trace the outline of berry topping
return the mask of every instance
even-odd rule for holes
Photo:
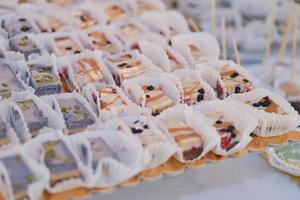
[[[141,129],[131,128],[131,132],[134,134],[139,134],[143,132],[143,130]]]
[[[244,79],[243,78],[243,82],[248,83],[249,81],[250,80]]]
[[[230,77],[233,78],[235,78],[240,75],[239,74],[238,72],[234,72],[233,75],[232,73]]]
[[[253,103],[252,106],[255,107],[260,107],[260,104],[258,103]]]
[[[154,88],[151,84],[150,86],[147,86],[147,90],[150,90],[148,91],[154,90]]]
[[[143,128],[145,129],[149,129],[148,125],[144,125]]]
[[[218,120],[214,123],[219,124],[221,124],[224,123],[220,120]]]
[[[235,93],[241,93],[241,87],[240,86],[236,86],[235,89]]]
[[[198,94],[197,99],[198,102],[200,102],[204,100],[203,94]]]
[[[146,98],[150,98],[150,94],[149,96],[147,93]]]
[[[26,26],[22,26],[20,30],[24,32],[26,32],[30,30],[30,27]]]
[[[204,89],[202,88],[198,90],[198,93],[203,94],[205,93]]]

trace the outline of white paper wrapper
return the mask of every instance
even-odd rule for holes
[[[239,74],[243,75],[246,79],[250,81],[251,84],[252,82],[252,87],[248,89],[253,90],[256,86],[256,82],[254,77],[243,67],[237,64],[231,60],[217,60],[215,61],[210,61],[203,63],[197,65],[196,67],[201,69],[207,67],[212,68],[218,71],[220,69],[226,68],[236,70]]]
[[[80,37],[82,44],[90,49],[95,50],[95,48],[93,44],[92,45],[92,41],[88,36],[88,34],[94,32],[99,32],[104,33],[105,37],[112,43],[114,49],[113,53],[121,53],[119,52],[123,51],[123,45],[121,41],[116,37],[116,33],[108,27],[104,26],[95,26],[87,29],[80,33]],[[109,53],[104,51],[103,53],[105,54],[109,54]]]
[[[183,88],[180,79],[183,78],[190,77],[193,79],[197,80],[203,88],[204,89],[207,100],[214,100],[216,99],[216,95],[212,87],[205,81],[201,78],[202,73],[198,70],[188,69],[179,69],[175,71],[174,72],[173,74],[177,77],[178,81],[175,81],[175,83],[179,89],[183,92]],[[186,101],[185,103],[187,103]]]
[[[63,119],[63,115],[61,111],[61,109],[57,101],[57,100],[62,99],[66,99],[76,98],[88,111],[90,116],[94,119],[95,123],[90,125],[86,127],[85,131],[93,130],[97,130],[101,125],[101,123],[100,119],[96,117],[96,115],[90,105],[84,97],[77,93],[65,93],[63,94],[58,94],[46,96],[43,96],[42,98],[51,108],[55,110],[60,117],[61,118]],[[65,130],[66,135],[68,131],[65,128]],[[65,123],[64,120],[61,122]]]
[[[66,75],[70,80],[71,84],[71,88],[67,88],[70,90],[74,87],[76,91],[81,91],[82,88],[81,88],[79,83],[75,80],[74,71],[72,65],[81,59],[94,59],[96,62],[104,78],[102,79],[108,84],[113,84],[115,83],[112,76],[110,72],[106,66],[102,61],[102,59],[103,55],[101,51],[96,50],[96,51],[85,50],[85,51],[79,54],[75,54],[59,58],[58,61],[58,67],[60,72],[62,73],[66,73]]]
[[[290,164],[288,160],[284,161],[281,157],[278,156],[276,152],[276,148],[268,148],[266,152],[268,155],[268,160],[270,164],[274,167],[291,175],[296,176],[300,176],[300,170],[299,166],[295,165],[294,166],[292,161]],[[297,153],[298,150],[299,152],[299,146],[295,146],[296,149],[289,149],[291,151],[295,153]],[[289,143],[291,144],[287,144],[287,146],[297,145],[297,143]],[[295,159],[294,163],[297,163],[297,160]],[[286,152],[288,149],[285,149]],[[285,148],[284,146],[283,148]],[[299,163],[299,160],[298,161]]]
[[[2,148],[10,148],[11,144],[15,144],[19,143],[19,139],[16,133],[13,128],[13,126],[11,123],[12,118],[13,120],[12,113],[11,103],[7,101],[0,101],[0,111],[1,109],[0,118],[6,123],[7,127],[7,131],[6,133],[9,144],[1,147]]]
[[[45,171],[44,176],[46,177],[47,183],[46,188],[48,192],[53,193],[57,193],[69,190],[75,188],[80,187],[84,187],[86,184],[87,178],[89,175],[89,171],[87,166],[80,160],[76,147],[69,141],[67,137],[60,133],[51,132],[51,133],[43,135],[31,140],[24,144],[25,149],[27,154],[31,156],[31,158],[38,162]],[[70,151],[76,162],[78,168],[81,174],[81,177],[68,179],[58,183],[53,187],[50,186],[50,178],[51,174],[44,161],[45,159],[45,152],[41,145],[46,142],[51,141],[56,141],[58,140],[62,141],[67,147]]]
[[[177,152],[175,155],[176,159],[183,163],[190,162],[201,159],[204,156],[210,151],[213,150],[220,141],[220,137],[214,128],[208,123],[204,116],[195,113],[192,108],[185,105],[178,105],[164,111],[158,116],[155,119],[156,122],[172,143],[173,142],[177,147]],[[186,161],[183,157],[183,150],[177,144],[174,139],[169,133],[163,126],[160,121],[160,120],[169,118],[176,118],[185,123],[188,127],[192,128],[195,132],[200,135],[203,141],[203,150],[200,156],[199,156],[193,160]]]
[[[126,114],[126,110],[131,110],[141,109],[137,105],[132,102],[124,93],[122,89],[115,85],[108,85],[99,83],[99,84],[88,85],[84,88],[82,92],[83,94],[91,105],[91,106],[96,114],[97,113],[100,118],[104,121],[106,121],[112,118],[119,117],[117,116],[123,115],[124,111]],[[98,92],[96,91],[98,90],[106,87],[110,87],[116,90],[116,92],[124,102],[127,105],[117,105],[110,108],[109,110],[105,109],[101,109],[100,102],[100,97]]]
[[[208,33],[204,32],[199,32],[195,33],[191,33],[183,34],[176,36],[172,37],[171,41],[172,43],[172,47],[186,57],[188,61],[192,66],[198,63],[203,62],[209,60],[214,60],[219,58],[220,50],[220,48],[217,41],[213,36]],[[189,45],[193,45],[197,47],[199,50],[200,56],[199,58],[195,58],[192,54],[191,49],[190,51]]]
[[[11,99],[14,102],[32,99],[42,113],[44,118],[45,116],[48,120],[48,122],[47,126],[43,128],[38,131],[38,135],[41,134],[46,133],[50,131],[57,130],[63,130],[65,129],[65,125],[62,117],[58,114],[49,106],[42,100],[36,96],[30,93],[26,92],[19,92],[17,93],[13,93]],[[29,128],[24,117],[23,113],[19,107],[16,112],[19,112],[20,118],[25,122],[26,126],[25,130],[20,130],[20,134],[24,134],[24,139],[27,140],[29,135],[30,138],[32,136],[29,132]]]
[[[177,150],[177,146],[172,143],[168,139],[161,131],[157,126],[151,116],[131,115],[129,115],[110,121],[105,125],[106,129],[120,130],[125,132],[129,137],[139,141],[143,145],[144,159],[142,159],[148,162],[144,162],[144,167],[143,165],[144,170],[156,167],[162,164],[168,160]],[[134,124],[137,120],[143,124],[146,124],[151,132],[158,138],[161,140],[159,141],[147,141],[150,142],[146,144],[147,140],[145,134],[146,133],[134,134],[133,135],[132,131],[128,125],[130,124]]]
[[[116,58],[120,56],[121,55],[131,55],[131,58],[134,59],[141,61],[141,65],[147,69],[148,71],[148,72],[142,75],[139,75],[139,77],[149,75],[156,74],[162,72],[162,70],[158,67],[153,64],[147,57],[140,53],[136,50],[132,50],[134,51],[130,51],[123,53],[122,53],[108,57],[106,60],[107,65],[112,73],[117,84],[121,84],[122,80],[123,81],[119,75],[118,70],[117,64],[122,63],[120,62],[111,62],[110,59]]]
[[[298,114],[290,104],[280,96],[266,89],[260,89],[241,94],[235,94],[228,97],[229,100],[234,100],[237,107],[238,108],[247,112],[254,116],[258,121],[257,129],[253,132],[257,135],[263,137],[268,137],[281,135],[286,133],[294,129],[300,125],[300,118]],[[262,110],[259,110],[249,105],[244,104],[245,102],[250,101],[257,101],[261,98],[266,97],[264,96],[269,96],[271,100],[275,102],[279,107],[281,109],[286,113],[285,115],[273,113],[268,113]]]
[[[142,162],[142,146],[136,141],[131,138],[126,136],[123,132],[113,131],[100,131],[95,132],[86,132],[82,134],[73,136],[71,138],[73,145],[75,142],[78,149],[78,141],[81,141],[81,143],[85,143],[89,153],[88,160],[88,164],[90,171],[90,176],[88,179],[88,187],[101,187],[99,188],[114,186],[130,178],[138,173],[143,169]],[[111,157],[104,157],[99,160],[97,167],[95,171],[92,167],[92,157],[91,157],[93,153],[90,142],[89,143],[88,139],[92,139],[101,138],[117,156],[118,159]]]
[[[151,85],[155,87],[159,87],[163,90],[164,94],[172,100],[173,104],[174,105],[179,104],[181,101],[181,93],[180,91],[168,76],[163,74],[159,74],[161,75],[154,76],[140,77],[133,79],[124,81],[123,84],[123,88],[125,92],[132,100],[132,101],[141,106],[144,107],[146,106],[146,97],[144,92],[142,88],[143,85]]]
[[[163,12],[161,13],[170,29],[171,29],[175,30],[172,32],[171,30],[171,36],[175,36],[176,35],[188,33],[190,32],[188,24],[186,20],[183,15],[179,12],[174,10],[168,10],[170,11]]]
[[[169,46],[165,44],[161,43],[153,43],[152,41],[148,41],[141,40],[138,44],[140,49],[142,53],[152,60],[153,63],[163,69],[164,71],[169,72],[174,70],[177,68],[173,68],[176,66],[176,62],[169,58],[168,54],[172,56],[181,66],[181,68],[188,68],[189,66],[188,62],[187,61],[184,56],[183,56],[175,50],[173,49]]]
[[[195,69],[197,69],[201,75],[201,78],[209,84],[214,90],[217,96],[217,98],[222,99],[224,99],[226,96],[226,87],[224,82],[222,79],[222,78],[218,72],[214,69],[202,64],[199,64],[195,66]]]
[[[40,197],[47,183],[47,181],[45,177],[45,170],[27,154],[23,150],[22,146],[16,145],[5,151],[1,151],[0,156],[0,175],[4,178],[0,180],[0,193],[2,193],[3,194],[5,199],[10,200],[14,200],[13,190],[12,187],[11,182],[8,171],[5,166],[4,165],[1,161],[3,158],[16,155],[19,155],[24,163],[26,164],[30,171],[34,176],[35,181],[28,185],[28,190],[27,188],[28,195],[30,200],[36,200],[40,199]]]
[[[221,148],[221,142],[219,139],[219,142],[214,150],[215,154],[227,156],[233,153],[238,151],[246,146],[252,139],[250,135],[255,129],[257,125],[257,120],[251,115],[244,111],[237,109],[234,104],[229,101],[215,100],[216,101],[211,101],[196,105],[193,108],[197,114],[205,115],[209,115],[215,113],[219,113],[223,115],[224,121],[232,122],[236,129],[240,132],[241,136],[238,144],[236,145],[228,151]],[[206,119],[210,124],[214,124],[217,119],[214,119],[207,116]]]

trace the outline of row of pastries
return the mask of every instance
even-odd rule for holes
[[[145,170],[160,166],[173,156],[181,163],[189,163],[203,158],[209,151],[219,155],[228,156],[246,147],[254,137],[269,137],[284,134],[300,125],[299,116],[286,100],[270,91],[256,87],[254,78],[241,66],[230,60],[218,60],[220,52],[218,42],[207,32],[191,32],[185,19],[176,11],[166,11],[161,1],[138,0],[134,1],[47,1],[34,0],[27,3],[18,4],[12,13],[9,9],[1,17],[1,50],[0,71],[0,175],[0,193],[7,199],[38,199],[44,190],[54,194],[77,187],[98,188],[114,186]],[[65,6],[52,5],[56,2]]]

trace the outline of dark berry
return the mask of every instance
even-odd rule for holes
[[[119,66],[117,67],[123,67],[127,65],[127,63],[122,63],[117,65]]]
[[[240,86],[236,86],[235,89],[235,93],[241,93],[241,87]]]
[[[80,52],[81,51],[78,50],[74,51],[74,54],[79,54]]]
[[[65,47],[66,50],[72,50],[72,47]]]
[[[150,94],[149,96],[147,93],[146,98],[150,98]]]
[[[229,127],[228,125],[227,132],[234,132],[232,131],[236,128],[232,125],[230,125]]]
[[[114,94],[116,94],[116,89],[114,87],[112,90],[113,95]]]
[[[107,44],[111,44],[111,42],[107,40],[106,41]]]
[[[236,134],[235,133],[231,133],[231,138],[236,138]]]
[[[238,72],[234,72],[233,75],[232,73],[230,77],[233,78],[235,78],[240,75],[239,74]]]
[[[270,97],[266,96],[262,98],[265,100],[269,100],[269,98]]]
[[[224,123],[220,120],[218,120],[214,123],[219,124],[221,124]]]
[[[144,125],[143,127],[144,129],[148,129],[149,128],[148,125]]]
[[[19,21],[21,22],[25,22],[27,20],[24,18],[20,18]]]
[[[255,107],[260,107],[260,104],[258,103],[253,103],[252,106]]]
[[[198,90],[198,93],[203,94],[205,93],[204,89],[202,88]]]
[[[30,27],[26,26],[22,26],[20,30],[24,32],[26,32],[30,30]]]
[[[138,120],[137,120],[133,123],[136,124],[140,121]]]
[[[143,132],[143,130],[141,129],[137,129],[133,127],[132,129],[131,127],[131,132],[134,134],[139,134]]]
[[[151,84],[150,86],[147,86],[147,90],[150,90],[148,91],[154,90],[154,88]]]
[[[52,32],[56,32],[56,29],[55,28],[51,28]]]
[[[171,47],[172,43],[171,40],[170,39],[168,43]]]
[[[202,94],[198,94],[197,98],[197,102],[199,102],[203,101],[204,98]]]
[[[270,105],[271,103],[271,101],[267,100],[263,101],[265,102],[259,102],[259,103],[262,107],[266,107]]]
[[[243,78],[243,82],[248,83],[249,81],[250,80],[244,79]]]
[[[82,16],[80,16],[80,20],[84,22],[86,21],[84,17]]]

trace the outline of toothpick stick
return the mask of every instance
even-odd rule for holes
[[[297,5],[295,3],[295,9],[293,29],[292,38],[292,50],[291,65],[290,80],[293,81],[295,77],[296,71],[296,63],[297,45],[298,28],[299,16],[299,9]]]
[[[211,32],[213,36],[216,36],[216,2],[215,0],[211,0]]]
[[[237,64],[240,65],[241,63],[240,64],[240,60],[237,44],[236,39],[237,38],[233,37],[233,47],[234,53],[236,57]]]
[[[268,33],[267,37],[267,41],[265,50],[265,54],[263,63],[264,69],[269,63],[269,59],[272,46],[273,38],[273,33],[275,22],[275,18],[277,14],[277,2],[276,0],[272,0],[272,7],[271,14],[269,20]]]
[[[224,17],[223,16],[221,20],[222,26],[222,45],[223,55],[223,59],[225,60],[227,59],[227,55],[226,42],[226,22]]]
[[[197,23],[194,19],[190,17],[189,19],[188,17],[188,23],[190,27],[193,32],[199,32],[200,30],[200,29]]]
[[[273,80],[273,75],[274,77],[275,70],[277,66],[282,60],[285,54],[285,53],[287,46],[289,33],[290,33],[293,27],[293,10],[292,3],[290,3],[289,10],[289,15],[287,19],[286,25],[282,39],[278,54],[274,64],[272,65],[268,80],[269,84],[272,84]]]

